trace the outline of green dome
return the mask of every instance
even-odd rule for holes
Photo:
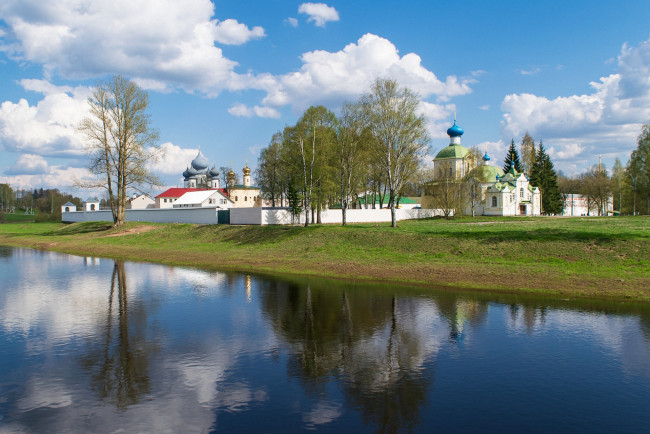
[[[497,175],[501,178],[505,175],[501,168],[496,167],[488,165],[481,165],[474,168],[470,173],[470,175],[474,176],[478,179],[483,182],[495,183],[497,180]]]
[[[462,145],[449,145],[441,150],[436,156],[434,160],[443,159],[460,159],[465,157],[469,154],[470,150]]]

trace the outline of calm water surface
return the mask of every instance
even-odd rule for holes
[[[647,306],[546,300],[358,285],[326,281],[292,282],[266,278],[0,247],[0,432],[291,432],[308,430],[358,432],[647,432],[650,428],[650,310]]]

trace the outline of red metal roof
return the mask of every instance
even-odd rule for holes
[[[226,197],[230,197],[229,196],[226,189],[222,188],[217,189],[197,188],[171,188],[156,196],[156,198],[180,198],[184,194],[188,192],[200,191],[207,190],[218,190],[223,193]]]

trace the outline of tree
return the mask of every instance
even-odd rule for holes
[[[368,93],[362,96],[360,101],[366,125],[369,129],[371,136],[370,146],[378,164],[385,176],[389,193],[389,202],[391,210],[391,221],[392,227],[396,227],[395,200],[397,193],[401,191],[404,184],[410,180],[417,170],[420,156],[424,153],[428,138],[425,126],[425,120],[423,116],[416,113],[420,101],[415,94],[406,88],[400,88],[395,80],[389,79],[377,79]]]
[[[597,209],[598,216],[607,214],[607,204],[612,191],[611,186],[611,181],[608,176],[605,169],[597,165],[585,173],[581,174],[580,179],[581,183],[580,188],[580,193],[586,196],[588,204],[588,214],[590,209]]]
[[[347,103],[343,105],[341,116],[336,125],[336,153],[338,157],[339,169],[340,200],[342,212],[342,225],[346,227],[346,214],[354,188],[358,183],[356,177],[358,173],[360,165],[363,160],[365,139],[368,131],[364,129],[361,106],[358,104]]]
[[[647,214],[650,210],[650,123],[643,126],[642,131],[637,140],[638,146],[632,153],[626,169],[626,177],[630,186],[632,187],[632,210],[633,214]],[[641,200],[645,197],[645,201]]]
[[[520,145],[521,153],[521,165],[524,172],[530,172],[535,162],[536,153],[535,144],[533,139],[527,131],[524,136]]]
[[[75,184],[82,188],[106,188],[108,202],[113,216],[114,226],[122,226],[125,216],[127,189],[143,192],[142,187],[160,185],[159,179],[149,171],[148,166],[159,158],[160,150],[156,145],[158,134],[151,126],[150,118],[147,113],[148,101],[148,94],[134,83],[118,75],[105,82],[98,82],[88,100],[91,116],[81,122],[79,129],[87,137],[86,150],[90,160],[89,168],[96,178],[89,180],[76,180]]]
[[[512,139],[511,144],[506,154],[503,170],[506,174],[514,166],[515,170],[520,173],[523,172],[523,168],[520,162],[519,157],[517,150],[515,146],[514,139]]]
[[[536,155],[535,162],[529,175],[529,180],[531,185],[540,188],[542,197],[542,212],[549,214],[558,214],[562,212],[564,201],[560,193],[558,185],[558,176],[550,159],[544,148],[541,139],[539,145]]]
[[[295,186],[295,182],[292,180],[290,180],[288,187],[287,197],[290,211],[291,211],[292,220],[292,224],[294,224],[296,216],[299,216],[302,211],[302,204],[303,199],[298,191]]]
[[[281,163],[281,151],[283,136],[281,132],[274,134],[268,147],[262,150],[260,154],[256,176],[263,197],[270,200],[273,207],[275,207],[277,203],[282,204],[286,187],[286,172]]]
[[[625,188],[625,169],[623,165],[617,157],[612,168],[611,183],[612,192],[613,196],[613,209],[622,212],[622,204],[623,192]]]

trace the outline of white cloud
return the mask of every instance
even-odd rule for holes
[[[479,106],[478,108],[481,110],[485,111],[489,111],[490,107],[490,106],[488,103],[487,105]]]
[[[294,28],[298,26],[298,24],[299,24],[297,19],[293,17],[288,17],[282,22],[285,24],[287,24]]]
[[[0,49],[14,59],[43,65],[45,77],[57,74],[68,79],[82,79],[118,73],[140,80],[140,84],[153,83],[153,89],[160,90],[160,84],[165,83],[165,88],[179,88],[192,92],[196,91],[213,97],[225,89],[240,89],[240,79],[233,71],[237,63],[223,56],[222,50],[215,43],[238,44],[264,36],[264,29],[257,27],[250,28],[232,19],[221,21],[213,19],[214,5],[210,0],[189,0],[182,2],[171,0],[89,0],[81,3],[77,0],[63,0],[44,2],[37,0],[4,0],[0,6],[0,17],[7,25],[7,33],[0,43]]]
[[[6,183],[12,185],[13,188],[18,189],[51,188],[58,188],[64,191],[71,192],[74,190],[73,179],[82,179],[92,177],[86,168],[73,167],[49,166],[45,173],[37,174],[19,174],[7,176],[0,176],[0,183]]]
[[[194,148],[182,148],[170,142],[167,142],[160,145],[160,147],[163,153],[162,158],[151,166],[151,170],[155,173],[166,175],[173,175],[180,176],[190,163],[197,156],[198,149]]]
[[[430,103],[425,101],[421,101],[418,107],[418,113],[426,118],[427,130],[431,138],[443,138],[447,137],[446,132],[451,114],[455,111],[456,107],[452,104],[444,105]]]
[[[239,117],[251,117],[255,116],[263,118],[278,118],[281,116],[280,112],[273,108],[259,106],[249,107],[241,103],[237,103],[232,106],[228,109],[228,112],[233,115]]]
[[[88,115],[86,98],[89,94],[89,89],[84,87],[78,87],[74,89],[67,87],[57,87],[45,81],[39,80],[24,80],[20,82],[26,90],[31,90],[43,93],[45,97],[35,105],[31,105],[24,99],[20,99],[17,104],[6,100],[0,106],[0,149],[9,151],[50,156],[83,156],[83,144],[78,133],[77,128],[82,119]]]
[[[503,112],[502,129],[505,137],[521,138],[527,130],[536,140],[543,139],[548,149],[553,149],[553,156],[561,161],[560,166],[563,170],[570,169],[576,161],[591,161],[599,154],[617,156],[626,162],[632,149],[636,148],[636,137],[640,133],[642,125],[650,119],[650,40],[640,43],[638,47],[630,47],[624,44],[617,60],[617,72],[603,78],[598,81],[589,83],[594,91],[588,94],[564,96],[553,99],[526,93],[506,95],[501,106]]]
[[[298,11],[300,13],[307,14],[309,23],[313,21],[316,26],[325,27],[326,23],[330,21],[339,21],[339,15],[335,8],[323,3],[304,3],[299,6]]]
[[[45,159],[39,155],[29,154],[22,154],[17,160],[12,167],[5,172],[5,174],[10,175],[37,174],[45,174],[48,170],[48,165]]]
[[[279,76],[263,74],[252,79],[250,86],[265,90],[267,94],[262,102],[264,106],[278,107],[291,104],[296,112],[315,103],[321,104],[336,103],[357,98],[361,92],[366,92],[376,78],[388,77],[396,79],[401,85],[409,88],[424,98],[435,95],[439,101],[448,101],[451,97],[471,93],[470,83],[475,83],[474,79],[464,79],[459,81],[456,76],[449,76],[443,81],[439,80],[435,74],[422,66],[420,57],[412,52],[400,57],[398,50],[389,40],[372,34],[366,34],[355,43],[350,43],[337,53],[320,50],[304,53],[301,58],[304,63],[300,70]]]
[[[505,156],[507,148],[509,147],[509,142],[507,145],[504,141],[500,140],[495,142],[493,141],[488,141],[482,142],[476,145],[481,152],[482,153],[487,152],[491,159],[490,162],[491,165],[497,167],[502,167],[502,162],[501,158]]]
[[[217,24],[214,34],[215,40],[221,43],[231,45],[240,45],[245,43],[252,39],[259,39],[266,36],[263,28],[259,26],[254,27],[251,31],[245,24],[240,23],[236,20],[232,19],[227,19]]]
[[[538,67],[533,67],[535,68],[527,69],[529,70],[519,69],[518,71],[520,74],[525,75],[537,75],[542,70]]]

